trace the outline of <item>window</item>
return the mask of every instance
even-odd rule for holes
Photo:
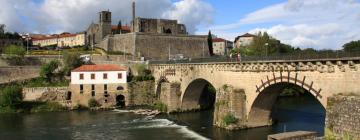
[[[122,79],[122,73],[118,73],[118,79]]]
[[[95,85],[91,85],[91,90],[95,90]]]
[[[84,78],[84,74],[80,74],[80,80],[83,80]]]
[[[104,87],[104,91],[107,91],[107,85],[105,83]]]
[[[103,79],[107,79],[108,77],[107,78],[107,73],[104,73],[103,75]]]
[[[80,85],[80,94],[83,94],[83,85]]]
[[[91,74],[91,78],[92,80],[95,79],[95,74]]]
[[[92,91],[91,94],[92,97],[96,96],[95,95],[95,91]]]

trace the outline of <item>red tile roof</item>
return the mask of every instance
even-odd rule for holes
[[[220,38],[219,38],[215,38],[214,37],[213,42],[223,42],[227,40]]]
[[[59,38],[72,37],[77,35],[78,34],[63,33],[59,35],[56,34],[48,36],[41,36],[43,37],[40,36],[36,37],[32,37],[32,39],[33,41],[42,40],[52,39]]]
[[[130,31],[130,27],[128,26],[121,26],[121,29],[126,31]],[[117,30],[118,28],[118,26],[116,25],[112,25],[112,30]]]
[[[110,64],[99,64],[95,65],[83,65],[71,71],[74,72],[84,72],[101,71],[127,71],[128,68],[123,66],[121,66]]]

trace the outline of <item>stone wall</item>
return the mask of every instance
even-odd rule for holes
[[[141,82],[134,82],[128,83],[129,92],[125,96],[125,100],[126,106],[137,106],[146,105],[150,105],[154,104],[156,100],[156,96],[154,90],[154,81],[143,81]]]
[[[120,34],[108,36],[97,46],[107,51],[124,52],[133,55],[135,59],[139,59],[141,56],[148,60],[169,60],[169,50],[171,56],[178,54],[183,54],[187,58],[198,58],[205,57],[209,56],[209,52],[207,44],[207,36],[189,35],[172,35],[160,34],[138,33],[131,33],[127,34]]]
[[[167,110],[170,114],[170,112],[175,112],[180,111],[181,102],[180,101],[181,94],[180,87],[181,85],[178,83],[169,83],[163,82],[165,83],[160,84],[161,88],[160,101],[166,105],[167,106]]]
[[[149,60],[168,60],[169,56],[169,50],[171,55],[182,54],[187,58],[198,58],[205,57],[209,56],[209,52],[207,42],[207,37],[205,36],[175,35],[171,36],[167,35],[157,34],[142,34],[138,33],[136,36],[136,49],[137,55],[144,57]]]
[[[27,79],[31,79],[39,76],[40,68],[39,66],[18,66],[16,67],[0,67],[0,84],[8,83],[16,81],[26,80]]]
[[[328,102],[326,110],[326,129],[327,129],[331,131],[327,131],[325,135],[331,135],[327,133],[331,132],[336,135],[340,137],[345,137],[346,135],[351,136],[355,139],[360,139],[360,96],[342,96],[339,95],[331,97],[328,98]]]
[[[235,89],[231,86],[225,85],[219,89],[216,95],[215,109],[214,112],[214,120],[213,124],[216,126],[228,129],[234,129],[245,128],[245,121],[247,120],[246,115],[246,108],[245,104],[246,96],[244,90],[240,89]],[[225,115],[226,117],[227,115],[231,115],[237,119],[237,121],[232,124],[225,124],[224,119]]]
[[[70,96],[68,93],[68,87],[35,87],[33,88],[23,88],[23,101],[30,101],[49,102],[57,102],[65,106],[71,107]]]

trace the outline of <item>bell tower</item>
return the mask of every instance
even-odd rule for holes
[[[111,13],[108,9],[108,11],[101,11],[99,14],[99,25],[100,35],[101,39],[105,37],[107,35],[111,34]]]

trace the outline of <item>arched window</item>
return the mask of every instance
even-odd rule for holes
[[[121,86],[119,86],[118,85],[117,90],[121,91],[119,90],[123,90],[125,89]]]

